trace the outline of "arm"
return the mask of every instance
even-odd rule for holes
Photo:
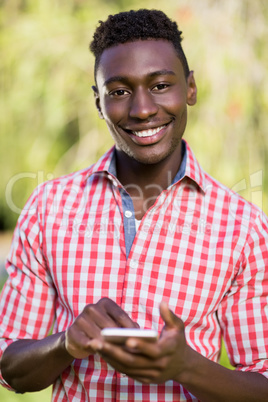
[[[185,360],[187,363],[186,369],[174,378],[193,394],[203,401],[213,401],[217,402],[224,401],[232,401],[240,402],[254,401],[266,401],[268,393],[268,381],[265,377],[258,373],[236,371],[230,370],[204,357],[186,345],[187,350]],[[163,313],[167,326],[172,328],[172,321],[174,327],[177,317],[172,313],[167,311],[165,306]],[[181,326],[181,331],[183,331],[183,324],[178,322],[177,327]]]
[[[45,388],[54,382],[59,375],[69,366],[74,358],[85,358],[94,353],[97,346],[99,346],[100,330],[106,326],[113,327],[135,327],[137,326],[121,308],[116,303],[109,299],[104,298],[94,305],[87,305],[83,311],[77,318],[69,329],[65,332],[49,336],[41,340],[19,340],[13,343],[7,348],[2,357],[1,364],[2,375],[7,383],[19,392],[37,391]]]
[[[111,364],[117,370],[143,383],[160,383],[170,380],[176,381],[183,385],[185,388],[202,401],[213,401],[218,402],[223,401],[238,402],[267,401],[268,389],[268,380],[259,373],[241,372],[229,370],[213,362],[199,354],[188,346],[185,339],[183,322],[169,310],[166,304],[162,303],[160,307],[160,313],[166,324],[157,343],[150,343],[137,339],[129,339],[127,343],[128,350],[121,348],[106,342],[102,344],[99,352],[103,358]]]
[[[185,372],[185,376],[180,382],[180,377],[177,378],[179,382],[194,395],[203,401],[213,401],[217,402],[224,401],[246,402],[255,401],[261,402],[267,401],[268,389],[268,381],[265,377],[258,373],[235,371],[230,370],[204,357],[192,350],[189,359],[190,364],[188,369],[188,373]]]
[[[40,340],[19,340],[12,343],[5,351],[1,360],[1,369],[3,377],[8,384],[15,390],[21,393],[37,391],[41,390],[51,385],[62,372],[67,367],[71,364],[73,357],[69,355],[65,347],[65,333],[59,333]]]

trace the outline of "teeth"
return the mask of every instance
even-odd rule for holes
[[[133,135],[134,134],[139,137],[149,137],[154,135],[159,132],[159,131],[165,127],[165,125],[159,127],[158,128],[146,130],[140,131],[133,131]]]

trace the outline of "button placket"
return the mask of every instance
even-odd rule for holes
[[[139,264],[138,260],[134,259],[132,260],[131,260],[129,264],[130,266],[130,268],[135,269],[137,269],[139,265]]]
[[[124,214],[126,218],[131,218],[133,214],[130,210],[126,210]]]

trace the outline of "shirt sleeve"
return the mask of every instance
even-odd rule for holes
[[[55,313],[55,288],[44,258],[42,252],[42,231],[40,215],[39,192],[37,188],[26,204],[20,216],[14,233],[10,252],[7,259],[6,268],[8,274],[8,278],[2,290],[0,297],[0,359],[8,345],[17,340],[22,339],[41,339],[48,335],[52,327]],[[0,370],[0,384],[8,388],[10,388],[4,380]]]
[[[268,378],[268,224],[267,219],[264,214],[260,212],[257,218],[249,231],[247,240],[244,247],[240,268],[230,289],[225,296],[218,311],[218,316],[223,332],[224,339],[231,364],[235,366],[237,370],[259,372]]]

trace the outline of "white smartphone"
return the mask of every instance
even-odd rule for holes
[[[154,330],[147,329],[131,328],[104,328],[101,332],[101,334],[105,341],[108,341],[112,343],[120,344],[124,344],[128,338],[132,337],[141,338],[146,340],[153,341],[157,340],[158,336],[158,333]]]

